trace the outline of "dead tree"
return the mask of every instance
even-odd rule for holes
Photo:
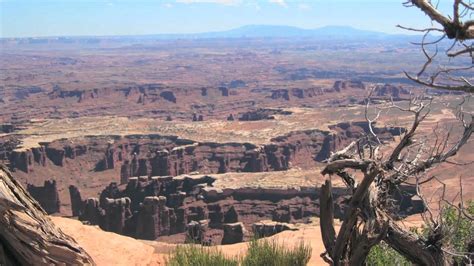
[[[474,3],[470,0],[453,0],[452,14],[446,15],[439,11],[434,3],[428,0],[411,0],[404,3],[405,6],[413,6],[418,8],[431,19],[434,26],[426,28],[415,28],[398,25],[401,28],[412,31],[425,33],[420,43],[414,43],[420,46],[426,61],[418,72],[415,74],[404,73],[408,78],[417,83],[431,88],[455,91],[474,92],[474,75],[472,74],[474,70],[474,11]]]
[[[433,178],[423,179],[423,175],[428,169],[445,162],[457,153],[470,138],[474,127],[473,115],[465,112],[461,106],[470,99],[465,99],[457,109],[457,117],[463,132],[458,137],[452,137],[450,133],[434,138],[424,138],[417,132],[420,125],[430,113],[432,100],[419,96],[411,99],[407,106],[400,106],[393,103],[377,108],[375,118],[368,118],[370,98],[366,108],[366,117],[370,128],[379,117],[381,113],[393,110],[411,114],[413,117],[412,124],[400,138],[395,147],[391,148],[385,147],[373,133],[352,143],[342,150],[331,155],[321,173],[329,176],[322,187],[320,202],[321,230],[326,251],[321,256],[331,265],[363,265],[371,248],[382,240],[412,262],[421,265],[448,265],[453,255],[466,255],[443,246],[443,228],[440,219],[430,213],[428,223],[431,229],[427,238],[423,238],[400,227],[396,222],[397,214],[392,195],[405,183],[412,182],[417,186],[418,196],[424,198],[419,189],[419,184],[434,180]],[[352,195],[345,213],[339,233],[335,235],[331,179],[334,175],[342,178]]]
[[[4,165],[0,165],[0,265],[94,265],[92,258],[70,237],[65,234],[48,218],[46,213],[40,206],[13,177]]]
[[[448,232],[443,226],[441,216],[433,213],[420,189],[421,184],[428,182],[442,182],[435,177],[423,178],[424,174],[432,167],[449,161],[470,138],[474,127],[473,115],[465,112],[461,104],[455,112],[462,128],[462,133],[453,139],[449,131],[443,139],[435,132],[430,137],[422,139],[417,129],[430,113],[431,100],[426,101],[421,97],[414,97],[405,108],[393,103],[389,106],[379,107],[374,119],[368,116],[370,98],[367,102],[366,117],[370,130],[372,125],[379,117],[382,111],[394,109],[412,114],[414,121],[393,148],[385,148],[371,129],[367,137],[352,143],[344,149],[331,155],[321,174],[330,176],[321,189],[321,229],[326,252],[320,255],[329,263],[335,265],[359,265],[364,263],[371,248],[382,240],[415,264],[426,265],[449,265],[454,255],[468,259],[471,255],[443,246],[443,238]],[[420,46],[426,60],[417,74],[404,73],[410,80],[430,88],[469,93],[474,92],[472,71],[474,67],[474,46],[472,42],[474,35],[473,4],[471,0],[453,0],[452,15],[444,15],[430,0],[408,0],[404,5],[418,8],[431,19],[434,26],[427,28],[413,28],[399,25],[400,28],[424,33],[421,43],[414,43]],[[428,237],[423,238],[398,226],[396,222],[396,208],[392,199],[393,192],[400,189],[400,185],[412,181],[417,189],[417,194],[425,203],[428,209],[423,217],[429,229]],[[331,180],[333,176],[340,176],[351,192],[351,197],[339,233],[335,234]],[[458,209],[458,213],[472,219],[463,209],[462,198],[459,206],[454,205],[443,197],[439,200]],[[434,33],[439,33],[435,40],[430,40]],[[381,153],[382,148],[385,154]]]

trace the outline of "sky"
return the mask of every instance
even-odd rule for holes
[[[310,29],[330,25],[352,26],[356,28],[392,33],[404,32],[394,26],[398,24],[415,27],[429,24],[429,19],[416,8],[407,8],[402,5],[404,0],[255,0],[100,0],[0,0],[0,37],[80,36],[131,35],[170,33],[193,33],[228,30],[246,25],[287,25]]]

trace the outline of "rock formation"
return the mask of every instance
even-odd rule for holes
[[[123,234],[126,226],[126,222],[132,215],[130,210],[130,206],[131,200],[127,196],[123,198],[113,199],[106,198],[104,206],[105,210],[105,214],[103,222],[101,225],[104,230],[111,231],[116,233]]]
[[[170,102],[175,103],[176,103],[176,97],[172,91],[164,91],[160,93],[160,96],[164,99]]]
[[[393,99],[394,100],[400,100],[404,98],[406,99],[410,96],[410,91],[400,86],[396,86],[389,84],[385,84],[381,85],[377,85],[374,90],[373,95],[374,96],[382,97],[385,98],[389,97]]]
[[[226,87],[219,87],[218,89],[219,89],[221,93],[221,97],[222,96],[226,97],[229,96],[229,89]]]
[[[243,113],[241,115],[239,118],[240,121],[249,121],[268,120],[275,119],[274,115],[289,115],[292,113],[289,111],[285,111],[281,109],[263,109],[261,108],[256,110]]]
[[[291,190],[267,190],[248,188],[236,189],[221,191],[212,187],[213,178],[206,175],[201,176],[161,177],[134,177],[130,178],[125,188],[119,188],[114,182],[104,189],[100,196],[101,200],[90,198],[83,203],[84,208],[80,219],[98,225],[105,230],[111,231],[139,238],[152,240],[159,237],[187,232],[195,242],[219,243],[215,240],[222,237],[225,224],[231,224],[242,222],[244,227],[250,228],[252,224],[264,218],[282,220],[283,215],[286,221],[304,221],[309,217],[317,214],[317,206],[314,201],[318,191],[314,188]],[[193,221],[200,223],[200,229],[196,231],[191,225],[197,226]],[[259,206],[257,210],[252,206]],[[206,233],[208,228],[213,229]],[[191,234],[191,230],[196,233]]]
[[[60,211],[60,204],[59,195],[57,190],[56,181],[54,180],[49,180],[44,182],[44,185],[39,187],[29,184],[27,186],[27,190],[33,198],[34,198],[39,202],[42,207],[48,214],[57,213]]]
[[[100,208],[99,203],[99,199],[95,198],[87,198],[89,199],[85,200],[83,206],[84,206],[82,211],[80,211],[81,215],[79,218],[82,221],[86,221],[91,224],[94,225],[98,225],[102,224],[104,214],[102,209]]]
[[[205,234],[208,228],[208,226],[207,221],[203,220],[199,221],[193,221],[189,222],[186,226],[186,242],[189,243],[195,243],[200,244],[204,242]]]
[[[82,211],[84,208],[83,203],[84,205],[79,189],[75,186],[70,184],[69,189],[71,203],[72,215],[76,217],[78,217],[82,215]]]
[[[271,99],[285,99],[283,100],[289,101],[290,100],[289,93],[287,89],[279,89],[277,90],[272,90]]]
[[[10,133],[14,131],[15,129],[14,125],[10,124],[0,124],[0,133]]]
[[[365,122],[350,122],[329,126],[332,132],[317,130],[294,131],[282,136],[273,138],[267,145],[257,145],[246,143],[223,143],[197,142],[172,136],[150,135],[107,136],[85,137],[79,141],[66,139],[58,140],[48,143],[41,143],[40,147],[23,150],[12,150],[6,152],[12,170],[18,169],[27,173],[35,167],[47,167],[50,163],[57,166],[63,166],[66,161],[72,163],[76,160],[80,161],[86,155],[93,158],[103,158],[95,162],[94,171],[101,171],[119,168],[121,173],[121,184],[127,183],[129,177],[136,176],[159,176],[170,175],[174,176],[198,171],[204,173],[245,172],[256,172],[282,170],[288,169],[290,164],[298,166],[302,166],[314,164],[313,158],[319,161],[326,159],[330,152],[337,149],[368,132],[368,128]],[[259,109],[259,110],[244,114],[241,119],[253,120],[258,119],[268,119],[275,115],[286,115],[290,113],[277,109]],[[387,141],[394,135],[399,135],[401,131],[396,128],[374,128]]]
[[[271,236],[280,232],[288,230],[297,230],[292,224],[276,222],[272,221],[261,221],[263,222],[258,222],[253,224],[252,227],[253,234],[258,238]]]
[[[333,88],[336,92],[340,92],[341,90],[345,90],[351,88],[359,89],[364,90],[366,88],[364,83],[360,81],[355,80],[343,81],[339,80],[334,82]]]
[[[224,233],[222,241],[222,244],[232,244],[242,242],[244,241],[244,235],[246,235],[246,231],[244,226],[242,222],[237,222],[235,223],[228,223],[224,224],[223,229]]]
[[[176,222],[175,214],[170,209],[165,206],[167,198],[163,196],[155,197],[157,196],[148,196],[150,197],[145,197],[143,202],[140,207],[138,213],[136,229],[136,236],[139,238],[153,240],[159,236],[166,235],[170,235],[170,225],[171,221]]]

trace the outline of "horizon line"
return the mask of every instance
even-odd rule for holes
[[[253,26],[281,27],[285,27],[298,29],[303,30],[316,30],[331,27],[343,27],[353,29],[351,30],[365,31],[382,34],[391,35],[401,35],[412,36],[417,34],[410,34],[410,32],[404,33],[389,32],[370,29],[357,28],[349,25],[338,25],[332,24],[314,28],[307,28],[296,26],[280,24],[245,24],[240,26],[231,28],[224,30],[198,31],[200,32],[170,33],[157,33],[135,34],[132,33],[128,34],[115,34],[93,35],[49,35],[27,36],[5,36],[7,37],[0,36],[0,40],[13,39],[34,39],[63,38],[82,38],[87,37],[91,38],[114,37],[129,37],[152,36],[181,36],[179,35],[188,36],[197,35],[201,34],[222,33],[246,27]],[[396,29],[395,25],[393,29]]]

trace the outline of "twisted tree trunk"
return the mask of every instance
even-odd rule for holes
[[[399,227],[396,223],[390,222],[390,224],[385,241],[386,241],[388,245],[394,249],[412,262],[421,265],[431,265],[436,266],[451,265],[452,262],[447,258],[438,243],[431,245],[427,243],[414,234],[406,231]]]
[[[13,177],[5,166],[0,165],[0,265],[55,265],[59,264],[76,265],[94,265],[92,258],[70,237],[65,234],[49,219],[44,211],[40,206]]]

